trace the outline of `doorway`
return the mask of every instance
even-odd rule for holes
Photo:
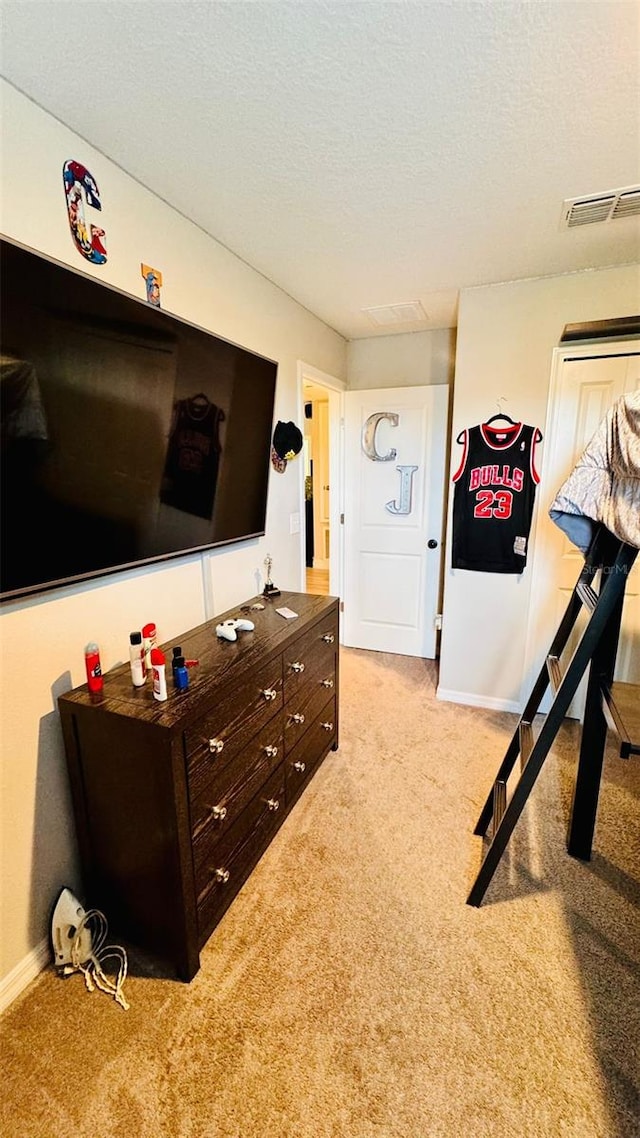
[[[330,491],[329,472],[329,402],[327,389],[307,382],[303,385],[304,407],[304,443],[303,447],[305,486],[305,563],[307,592],[329,595],[329,563],[331,542],[329,500]]]
[[[302,544],[302,591],[325,595],[342,596],[342,557],[340,523],[343,493],[341,460],[342,432],[342,402],[345,385],[339,380],[299,361],[298,373],[301,408],[300,421],[303,426],[303,440],[301,534]]]

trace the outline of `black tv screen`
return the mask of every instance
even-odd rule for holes
[[[1,416],[0,599],[26,595],[81,580],[263,535],[265,525],[277,364],[207,332],[156,307],[12,243],[0,241],[0,410]]]

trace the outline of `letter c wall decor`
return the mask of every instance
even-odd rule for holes
[[[68,219],[73,241],[79,253],[86,259],[96,264],[104,264],[108,258],[104,241],[105,235],[104,229],[91,223],[87,224],[86,208],[102,210],[98,188],[94,178],[84,165],[71,159],[63,164],[63,180],[67,206]]]
[[[370,415],[366,420],[362,429],[362,448],[366,456],[373,461],[393,461],[397,455],[396,449],[392,448],[384,455],[378,453],[376,447],[376,432],[380,421],[387,419],[393,427],[398,425],[399,417],[397,413],[385,412],[378,412]]]
[[[386,454],[381,454],[377,451],[376,442],[376,432],[380,422],[386,419],[395,427],[399,424],[399,413],[387,412],[377,412],[370,415],[363,425],[361,441],[362,449],[366,457],[375,462],[384,462],[393,461],[397,455],[396,448],[390,448]],[[385,504],[385,510],[394,515],[410,515],[412,508],[412,493],[413,475],[419,468],[415,465],[400,465],[396,467],[401,479],[399,499],[390,501]]]

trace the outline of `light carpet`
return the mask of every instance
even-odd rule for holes
[[[54,1138],[80,1134],[108,1138],[562,1138],[639,1138],[640,1129],[640,763],[619,759],[613,738],[608,742],[592,861],[581,863],[566,854],[565,837],[579,740],[576,724],[564,724],[480,908],[464,903],[480,863],[481,843],[472,830],[517,721],[515,716],[436,701],[436,665],[421,659],[347,649],[341,652],[341,747],[328,756],[201,954],[201,970],[188,986],[169,978],[142,957],[133,956],[124,991],[132,1006],[125,1012],[104,993],[88,993],[79,974],[64,980],[48,968],[2,1018],[2,1134],[8,1138]]]

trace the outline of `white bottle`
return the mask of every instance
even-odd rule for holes
[[[130,660],[131,674],[133,685],[137,687],[144,685],[146,678],[146,670],[144,660],[144,648],[142,640],[142,635],[140,631],[135,631],[130,634]]]
[[[153,694],[155,699],[161,701],[168,700],[167,691],[165,669],[165,656],[161,649],[155,648],[151,648],[151,663],[153,679]]]

